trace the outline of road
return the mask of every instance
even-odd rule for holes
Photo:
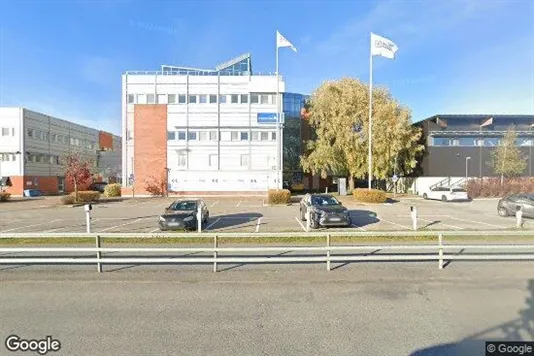
[[[534,304],[534,263],[463,263],[452,264],[440,271],[434,264],[367,263],[349,265],[327,273],[322,266],[302,265],[280,268],[273,266],[252,266],[214,274],[194,268],[189,269],[160,266],[118,270],[97,275],[92,268],[51,267],[37,270],[12,269],[0,271],[0,318],[2,325],[2,355],[24,355],[29,353],[7,353],[3,344],[8,335],[15,334],[25,338],[43,338],[50,335],[61,342],[61,350],[48,355],[144,355],[415,355],[483,355],[484,339],[533,340]]]

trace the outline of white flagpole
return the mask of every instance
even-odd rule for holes
[[[276,53],[276,93],[277,115],[277,130],[276,135],[277,157],[277,183],[276,185],[277,189],[280,189],[279,185],[280,181],[281,162],[281,158],[280,139],[281,141],[280,132],[280,110],[279,77],[279,53],[278,38],[277,36]]]
[[[369,117],[368,150],[369,150],[368,155],[368,189],[371,190],[372,180],[372,65],[373,61],[372,48],[372,44],[370,40],[370,73],[369,96]]]

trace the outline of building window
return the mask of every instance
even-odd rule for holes
[[[257,94],[251,94],[250,96],[250,100],[251,104],[258,104],[259,102],[259,95]]]
[[[235,94],[232,94],[231,97],[231,102],[232,104],[236,104],[239,103],[239,95]]]
[[[167,139],[170,141],[174,141],[176,138],[176,132],[172,131],[168,131],[167,135]]]
[[[515,144],[518,146],[531,146],[532,141],[531,140],[530,138],[522,137],[516,139]]]
[[[240,163],[241,167],[248,167],[249,165],[249,155],[247,154],[242,154],[241,157]]]
[[[459,146],[475,146],[475,138],[471,137],[465,137],[463,138],[459,138]]]
[[[176,104],[177,99],[176,94],[169,94],[168,97],[168,104]]]
[[[210,154],[209,157],[209,166],[212,167],[217,167],[218,163],[218,155],[216,154]]]
[[[259,141],[259,132],[257,131],[252,131],[251,134],[251,140],[254,141]]]
[[[191,132],[188,132],[188,140],[192,141],[196,141],[197,139],[197,132],[193,132],[195,131]]]
[[[209,134],[210,137],[210,141],[217,141],[217,131],[211,131]]]
[[[184,131],[178,131],[178,139],[179,141],[183,141],[186,140],[186,132]]]
[[[158,99],[157,103],[160,104],[167,104],[168,102],[168,98],[166,94],[158,94]]]
[[[209,95],[209,103],[217,103],[217,95],[213,94]]]
[[[269,133],[267,132],[261,132],[261,141],[268,141],[269,137]]]
[[[186,167],[186,152],[184,151],[179,151],[178,154],[178,166],[181,167]]]
[[[178,103],[181,104],[186,104],[186,95],[181,94],[179,95],[178,96]]]
[[[34,137],[34,130],[32,129],[27,129],[27,133],[28,137]]]
[[[8,128],[2,128],[2,136],[8,136],[10,135],[10,131],[12,131]]]
[[[219,134],[221,135],[220,140],[223,141],[231,141],[232,139],[231,134],[232,133],[227,131],[223,131]]]
[[[260,96],[260,103],[263,104],[269,104],[269,95],[264,94]]]
[[[219,95],[219,103],[223,104],[227,103],[227,95]]]
[[[276,141],[276,132],[271,132],[271,140]]]
[[[134,104],[135,102],[135,98],[134,94],[128,94],[127,99],[128,104]]]
[[[147,94],[147,103],[150,104],[154,104],[155,102],[155,94]]]
[[[202,104],[206,104],[207,102],[207,95],[203,94],[201,95],[199,95],[199,103]]]
[[[189,103],[196,104],[197,102],[197,96],[195,95],[189,95]]]
[[[56,134],[52,134],[51,137],[51,142],[55,142],[53,143],[57,142],[57,136]]]
[[[245,104],[248,103],[248,94],[241,94],[240,96],[241,102],[241,104]]]
[[[207,141],[208,139],[208,132],[206,131],[202,131],[200,132],[199,133],[199,141]]]
[[[432,141],[432,145],[435,146],[450,146],[451,144],[450,139],[448,138],[433,137]]]
[[[239,133],[237,132],[231,132],[231,141],[238,141],[239,135]]]
[[[240,136],[241,141],[248,141],[248,132],[242,132],[241,131]]]
[[[140,104],[146,104],[147,102],[147,96],[144,94],[138,94],[137,97],[137,103]]]
[[[500,143],[500,139],[498,138],[485,138],[484,141],[484,146],[498,146]]]

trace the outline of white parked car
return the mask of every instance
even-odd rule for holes
[[[469,200],[469,198],[466,190],[461,188],[436,187],[424,193],[423,196],[424,199],[440,200],[445,202],[448,201],[458,201]]]

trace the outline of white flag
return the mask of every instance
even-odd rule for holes
[[[294,45],[290,42],[282,35],[277,31],[277,48],[282,47],[290,47],[293,51],[297,52],[297,49],[293,46]]]
[[[393,60],[398,49],[397,45],[389,39],[379,36],[371,32],[371,55],[379,55]]]

